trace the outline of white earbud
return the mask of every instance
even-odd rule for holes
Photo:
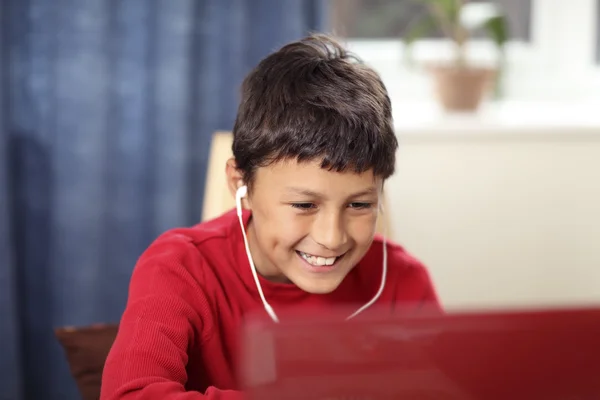
[[[236,204],[236,208],[238,217],[242,215],[242,206],[241,202],[242,198],[246,197],[247,193],[247,186],[245,185],[241,186],[237,189],[235,198]]]

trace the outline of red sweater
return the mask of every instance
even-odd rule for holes
[[[171,230],[160,237],[146,250],[137,263],[131,279],[128,302],[120,324],[119,332],[106,362],[103,375],[101,400],[130,400],[155,399],[168,400],[243,399],[235,376],[236,362],[239,355],[238,336],[244,315],[262,310],[263,306],[257,291],[246,255],[237,215],[232,211],[214,220],[189,228]],[[364,258],[348,275],[333,293],[322,295],[309,294],[291,284],[273,283],[261,278],[262,288],[267,299],[281,318],[280,310],[291,305],[304,308],[356,304],[357,308],[371,299],[379,288],[382,262],[382,241],[377,237]],[[397,245],[388,242],[388,274],[386,286],[377,303],[379,308],[427,302],[437,305],[437,299],[428,274],[423,266]],[[244,213],[245,223],[249,221],[249,213]]]

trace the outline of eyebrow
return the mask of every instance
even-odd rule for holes
[[[286,191],[295,193],[296,194],[304,195],[309,197],[320,198],[325,198],[326,195],[304,188],[294,187],[286,187]],[[366,189],[352,194],[347,198],[354,198],[359,197],[365,195],[369,195],[376,194],[378,190],[376,187],[370,187]]]

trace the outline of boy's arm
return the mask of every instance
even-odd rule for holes
[[[197,392],[186,392],[185,385],[188,379],[186,369],[188,361],[188,348],[192,342],[198,343],[201,339],[203,323],[198,307],[204,296],[198,284],[183,265],[189,262],[202,262],[192,258],[201,256],[195,251],[190,251],[192,245],[182,240],[168,240],[167,243],[156,245],[142,256],[132,276],[128,303],[119,326],[119,330],[104,367],[100,400],[127,400],[160,399],[164,400],[243,399],[242,392],[221,390],[210,387],[205,394]]]

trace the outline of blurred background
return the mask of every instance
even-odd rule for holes
[[[400,147],[396,175],[386,184],[388,233],[428,265],[442,300],[448,309],[556,306],[600,304],[600,102],[600,0],[526,0],[470,1],[462,10],[410,0],[2,0],[0,14],[0,399],[80,399],[54,328],[117,322],[125,305],[129,278],[137,257],[158,234],[171,227],[194,224],[203,218],[214,132],[232,129],[242,77],[263,57],[285,43],[315,31],[333,32],[380,73],[390,93]]]

